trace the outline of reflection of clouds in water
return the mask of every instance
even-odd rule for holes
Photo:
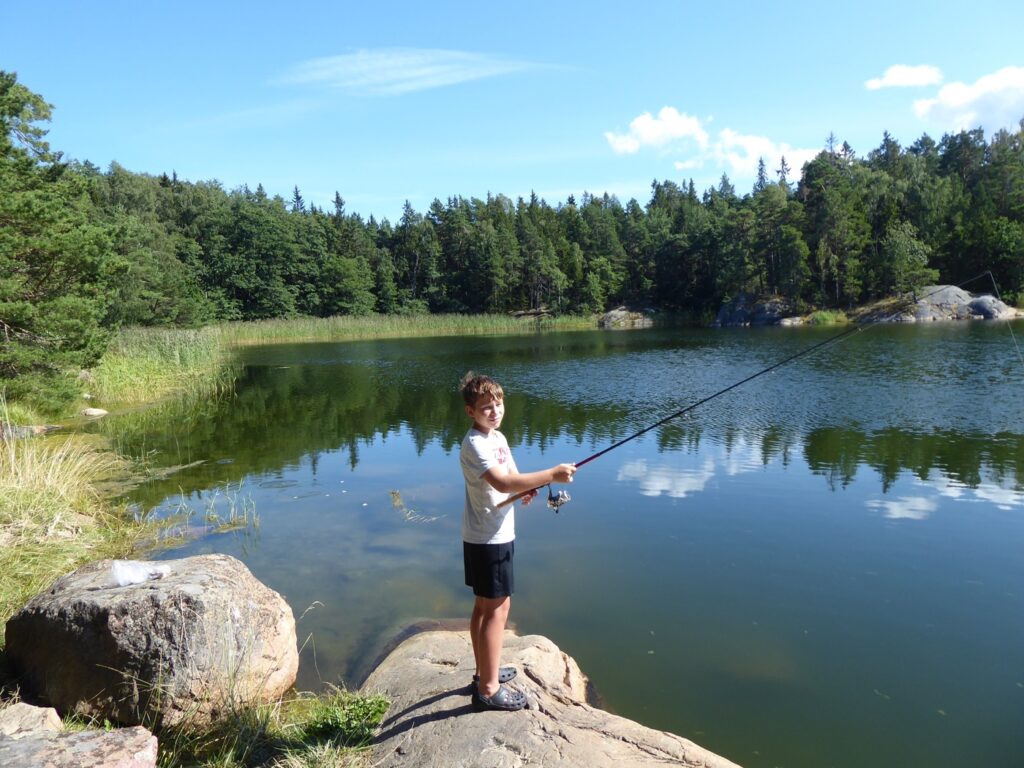
[[[740,441],[727,447],[719,447],[716,455],[706,455],[700,467],[686,468],[668,463],[651,464],[645,459],[637,459],[625,462],[618,470],[617,480],[634,482],[638,484],[643,495],[650,496],[668,495],[673,498],[682,498],[703,491],[719,470],[731,477],[764,467],[760,450],[756,444]]]
[[[994,504],[1001,510],[1010,510],[1014,507],[1019,507],[1024,506],[1024,494],[1005,488],[989,484],[982,484],[977,488],[972,490],[973,494],[980,500],[987,501]]]
[[[893,519],[926,520],[938,507],[938,502],[933,499],[918,496],[916,497],[902,497],[892,500],[870,500],[866,502],[867,506],[874,509],[882,509],[886,518]]]
[[[976,487],[970,487],[948,477],[941,477],[933,480],[921,481],[919,484],[936,490],[941,496],[955,500],[971,502],[983,502],[995,505],[999,510],[1010,511],[1017,507],[1024,507],[1024,494],[1013,489],[1000,486],[993,483],[981,483]]]
[[[709,457],[700,469],[684,469],[662,464],[657,466],[649,467],[645,458],[627,462],[620,467],[617,479],[621,481],[631,481],[639,484],[643,495],[654,496],[665,494],[673,498],[684,498],[690,494],[702,491],[715,474],[715,463]]]
[[[960,502],[977,503],[983,502],[994,505],[999,509],[1008,511],[1024,506],[1024,494],[1009,488],[1004,488],[992,483],[984,483],[972,488],[947,477],[941,477],[933,480],[917,481],[914,485],[935,492],[935,497],[917,496],[906,496],[891,500],[871,500],[866,503],[869,508],[884,510],[885,516],[890,519],[924,520],[938,508],[940,497]]]

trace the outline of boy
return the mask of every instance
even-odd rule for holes
[[[502,685],[516,676],[516,670],[499,664],[513,587],[514,523],[514,505],[498,506],[511,495],[527,491],[522,504],[527,505],[536,494],[536,489],[553,482],[570,483],[577,468],[571,464],[561,464],[546,470],[522,474],[518,472],[505,438],[498,430],[504,415],[503,388],[490,377],[469,372],[462,379],[460,386],[467,414],[474,422],[462,441],[460,460],[465,482],[465,503],[462,529],[466,585],[473,587],[475,601],[470,623],[470,631],[476,664],[475,685],[472,702],[475,709],[514,711],[527,706],[526,695]]]

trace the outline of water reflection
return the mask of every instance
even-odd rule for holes
[[[876,329],[859,341],[715,401],[583,467],[572,489],[573,501],[557,516],[537,504],[518,518],[523,579],[515,619],[525,631],[547,634],[580,661],[611,707],[650,726],[680,732],[746,765],[1006,764],[1024,708],[1013,676],[1024,667],[1024,567],[1018,555],[1024,536],[1024,398],[1010,397],[1017,372],[1005,369],[998,330],[972,328]],[[166,406],[94,425],[150,466],[153,479],[129,494],[138,508],[172,516],[190,505],[201,537],[188,540],[175,555],[214,551],[236,555],[294,606],[303,645],[299,685],[358,684],[389,639],[408,622],[465,616],[470,605],[462,583],[458,533],[463,491],[455,451],[467,425],[455,386],[468,367],[493,373],[508,391],[505,432],[524,470],[585,457],[821,338],[817,330],[738,332],[647,332],[299,345],[246,350],[236,394],[192,408]],[[259,522],[250,535],[198,525],[211,498],[223,505],[226,487],[252,504]],[[937,707],[951,714],[947,723],[931,722]]]

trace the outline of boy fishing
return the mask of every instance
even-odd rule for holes
[[[472,704],[476,710],[516,711],[528,705],[525,694],[505,686],[518,672],[512,667],[500,667],[504,633],[514,587],[513,568],[514,544],[514,504],[502,504],[513,494],[525,493],[521,500],[525,506],[536,496],[536,489],[554,482],[569,483],[577,468],[572,464],[560,464],[548,469],[529,473],[519,473],[504,436],[498,430],[504,415],[504,390],[493,378],[470,371],[463,378],[459,387],[472,425],[462,441],[460,461],[465,481],[465,501],[462,530],[466,585],[472,587],[475,598],[470,624],[470,631],[476,666]]]

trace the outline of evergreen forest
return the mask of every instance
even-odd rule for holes
[[[543,309],[556,313],[586,314],[621,305],[650,307],[704,322],[738,292],[782,296],[801,308],[848,308],[930,282],[958,284],[990,269],[1007,303],[1024,301],[1024,125],[986,137],[981,129],[918,139],[906,147],[884,132],[877,146],[860,152],[830,134],[817,157],[800,169],[760,167],[752,190],[739,192],[724,174],[716,187],[698,191],[693,184],[654,180],[646,202],[588,193],[555,202],[490,194],[484,199],[453,196],[417,212],[408,202],[396,222],[348,211],[340,192],[326,210],[306,201],[297,185],[289,199],[268,195],[260,184],[228,190],[216,181],[187,181],[170,172],[155,176],[66,158],[45,140],[52,107],[9,72],[0,71],[0,384],[9,399],[45,390],[56,403],[72,394],[72,383],[62,372],[88,367],[102,355],[112,333],[123,326],[193,327],[223,321],[304,316],[447,313],[496,313]]]

